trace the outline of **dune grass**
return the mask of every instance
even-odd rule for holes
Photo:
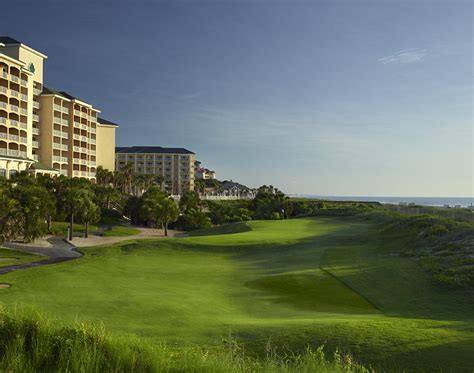
[[[19,251],[0,247],[0,268],[3,267],[25,263],[37,261],[46,259],[44,258],[46,257],[38,255],[26,253]],[[1,277],[0,280],[1,283]]]
[[[55,326],[45,317],[37,313],[24,314],[17,311],[12,313],[2,309],[0,313],[0,370],[15,372],[48,372],[52,371],[73,372],[155,372],[199,371],[220,372],[279,372],[368,373],[373,371],[355,362],[352,356],[335,351],[328,361],[322,347],[315,349],[308,348],[301,354],[295,354],[274,355],[270,347],[264,359],[253,358],[246,355],[244,348],[231,336],[223,340],[221,345],[210,349],[205,347],[177,349],[166,345],[152,346],[136,339],[112,338],[100,327],[84,323],[78,323],[65,327]]]
[[[245,223],[251,230],[244,231],[241,224],[230,225],[216,234],[208,230],[204,235],[164,240],[129,241],[104,248],[84,248],[85,257],[74,261],[7,274],[1,280],[15,285],[1,291],[0,302],[37,307],[51,317],[67,324],[80,320],[101,323],[115,335],[132,335],[151,346],[170,345],[179,350],[217,346],[222,337],[230,333],[245,346],[248,355],[257,358],[267,356],[269,339],[276,354],[305,353],[308,345],[314,348],[324,344],[329,353],[337,348],[350,352],[363,364],[390,371],[414,370],[433,371],[469,371],[474,365],[474,295],[470,291],[445,289],[435,284],[414,259],[391,255],[406,243],[404,236],[384,231],[379,225],[360,218],[321,217],[279,221],[257,221]]]
[[[104,237],[115,237],[132,236],[140,233],[140,230],[136,228],[125,226],[114,226],[110,229],[105,231],[103,234]]]

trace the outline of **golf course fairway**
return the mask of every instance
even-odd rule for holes
[[[396,255],[397,249],[405,243],[402,236],[390,236],[376,223],[353,217],[319,217],[277,221],[255,221],[230,225],[198,232],[190,237],[149,240],[132,240],[111,246],[82,249],[86,256],[70,262],[19,271],[1,276],[0,281],[12,285],[0,291],[0,303],[8,307],[15,306],[38,309],[60,324],[83,320],[100,324],[115,335],[131,335],[158,344],[162,343],[179,348],[216,345],[230,333],[253,353],[263,353],[269,340],[277,350],[299,352],[310,346],[325,345],[328,352],[336,348],[351,352],[358,361],[372,367],[389,371],[472,371],[474,367],[474,297],[473,292],[447,289],[435,284],[415,260]]]

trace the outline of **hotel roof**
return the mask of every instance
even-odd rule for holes
[[[0,36],[0,43],[2,43],[6,45],[15,45],[20,44],[22,43],[10,37],[4,36]]]
[[[116,147],[116,153],[151,153],[180,154],[196,154],[184,148],[166,148],[159,146],[133,146],[131,147]]]
[[[118,124],[105,119],[100,117],[98,117],[98,123],[101,124],[107,125],[114,126],[118,127],[119,125]]]

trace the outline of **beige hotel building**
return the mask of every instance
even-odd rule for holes
[[[69,177],[83,177],[94,181],[96,169],[99,165],[112,171],[115,167],[115,131],[118,125],[99,117],[100,110],[84,100],[75,97],[63,91],[59,91],[43,86],[43,63],[47,56],[9,37],[0,37],[0,175],[8,178],[14,173],[27,170],[34,174],[65,175]]]
[[[181,195],[194,190],[194,171],[195,153],[183,148],[167,148],[156,146],[135,146],[131,147],[116,147],[116,170],[122,170],[128,164],[132,164],[132,172],[135,174],[146,174],[150,175],[161,176],[163,181],[163,185],[166,192],[175,195]]]

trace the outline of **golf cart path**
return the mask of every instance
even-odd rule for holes
[[[39,255],[46,258],[39,261],[0,267],[0,275],[23,269],[36,267],[64,262],[82,257],[83,255],[77,248],[82,247],[108,245],[123,241],[134,239],[150,239],[165,238],[162,230],[149,228],[135,227],[140,230],[140,234],[118,237],[103,237],[90,234],[89,238],[79,237],[74,237],[73,241],[68,241],[61,237],[55,236],[47,236],[37,240],[33,243],[29,244],[18,242],[10,242],[3,244],[7,248],[27,253]],[[177,237],[187,235],[178,231],[168,230],[169,237]]]

